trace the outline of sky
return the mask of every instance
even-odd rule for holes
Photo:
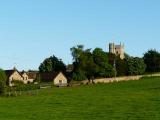
[[[149,49],[153,49],[160,50],[160,4],[160,0],[5,0],[0,2],[0,67],[4,69],[11,69],[15,66],[20,70],[26,70],[30,69],[37,70],[41,62],[46,58],[53,55],[53,54],[64,61],[65,65],[72,62],[72,57],[70,52],[70,48],[79,44],[83,44],[87,48],[91,48],[93,49],[97,47],[103,48],[104,51],[108,51],[108,46],[109,42],[115,42],[117,45],[121,42],[125,44],[125,52],[129,54],[129,55],[142,57],[145,52]]]

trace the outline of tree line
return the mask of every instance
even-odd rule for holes
[[[71,80],[79,81],[88,79],[91,83],[96,78],[103,78],[119,76],[136,75],[140,75],[145,73],[149,73],[160,72],[160,53],[154,49],[150,50],[149,50],[145,53],[143,57],[133,57],[126,54],[125,55],[125,59],[120,59],[120,57],[110,53],[104,51],[100,48],[95,48],[94,50],[90,49],[84,49],[84,45],[78,45],[70,49],[73,60],[73,64],[69,65],[71,67],[71,71],[67,71],[68,67],[69,66],[65,65],[63,61],[55,56],[54,55],[50,57],[45,59],[40,65],[39,68],[39,72],[57,72],[61,71],[66,74],[70,81]],[[4,71],[5,70],[0,69],[0,93],[1,95],[5,93],[7,84],[7,77]],[[38,76],[38,81],[40,81],[40,79]]]
[[[70,79],[74,80],[79,81],[87,79],[92,82],[95,78],[103,78],[119,76],[138,75],[140,75],[146,73],[160,72],[160,53],[154,49],[150,50],[149,50],[145,53],[143,57],[136,57],[130,56],[127,54],[125,54],[125,58],[124,59],[120,59],[120,57],[110,53],[104,51],[100,48],[95,48],[94,50],[90,49],[84,49],[84,45],[78,45],[71,48],[70,49],[73,60],[72,66],[72,70],[73,71],[68,74],[66,71],[67,68],[63,61],[55,56],[54,55],[50,57],[45,59],[41,64],[39,68],[40,73],[41,72],[42,72],[63,71]]]

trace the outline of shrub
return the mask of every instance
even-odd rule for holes
[[[1,68],[0,70],[0,95],[1,95],[5,94],[6,86],[7,78],[5,73]]]

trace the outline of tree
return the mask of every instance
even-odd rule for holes
[[[93,58],[95,63],[98,67],[99,70],[98,71],[96,76],[99,77],[112,77],[114,75],[114,71],[112,66],[111,65],[110,63],[109,65],[108,57],[107,53],[102,50],[101,48],[95,48],[93,51]]]
[[[73,47],[70,49],[72,57],[73,57],[73,70],[72,79],[77,80],[75,81],[80,81],[86,79],[85,73],[82,69],[80,63],[80,57],[82,54],[84,50],[84,46],[82,45],[78,45],[75,47]]]
[[[116,57],[116,61],[115,59],[116,63],[116,66],[117,76],[123,76],[127,75],[127,64],[126,59],[120,59],[120,57]]]
[[[74,68],[73,73],[73,79],[80,80],[84,80],[86,77],[90,82],[92,79],[92,83],[95,77],[109,77],[113,76],[113,68],[108,62],[108,57],[106,53],[100,48],[96,48],[92,53],[91,50],[92,49],[84,49],[84,46],[82,45],[78,45],[78,46],[71,48],[71,53],[73,57],[73,64]]]
[[[106,52],[105,52],[100,48],[95,48],[93,51],[93,56],[94,60],[97,65],[101,66],[105,67],[104,66],[108,65],[108,57]]]
[[[42,72],[54,72],[52,71],[56,72],[60,72],[59,71],[65,72],[66,68],[65,64],[63,63],[61,59],[59,59],[53,55],[53,56],[50,57],[45,59],[40,65],[39,67],[39,71]]]
[[[79,58],[81,54],[82,54],[84,50],[84,46],[82,45],[78,45],[75,47],[73,47],[70,49],[73,59],[74,62],[79,62]]]
[[[5,92],[6,85],[7,79],[5,72],[1,69],[0,70],[0,95],[3,95]]]
[[[145,53],[143,58],[145,63],[147,66],[146,71],[149,72],[160,72],[160,53],[155,50],[149,50],[149,51]]]
[[[144,73],[146,68],[146,64],[145,64],[143,59],[141,58],[136,57],[134,58],[135,57],[131,57],[126,60],[128,69],[128,75],[136,75],[143,74]]]
[[[130,57],[128,56],[130,55],[125,54],[125,59],[121,59],[120,56],[116,56],[115,54],[109,53],[108,54],[109,62],[114,68],[114,64],[115,64],[116,70],[116,75],[119,76],[123,76],[127,75],[127,67],[126,58]]]
[[[73,57],[73,63],[74,69],[73,71],[74,75],[73,73],[73,78],[77,80],[84,80],[84,78],[87,78],[90,82],[90,80],[94,81],[93,80],[95,76],[94,76],[97,71],[97,66],[94,61],[93,56],[91,52],[91,49],[88,49],[84,50],[84,46],[83,45],[79,45],[75,47],[73,47],[69,50],[71,50],[71,53]]]
[[[98,66],[95,64],[92,53],[91,54],[90,49],[88,49],[84,51],[84,53],[80,56],[81,62],[80,61],[83,70],[85,71],[85,74],[87,78],[89,81],[89,83],[91,79],[92,80],[92,84],[95,77],[95,75],[98,71]]]
[[[73,72],[72,77],[73,80],[77,81],[81,81],[87,79],[85,75],[84,71],[80,70]]]

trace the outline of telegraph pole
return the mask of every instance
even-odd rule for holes
[[[114,75],[116,81],[117,72],[116,67],[116,56],[114,59]]]

